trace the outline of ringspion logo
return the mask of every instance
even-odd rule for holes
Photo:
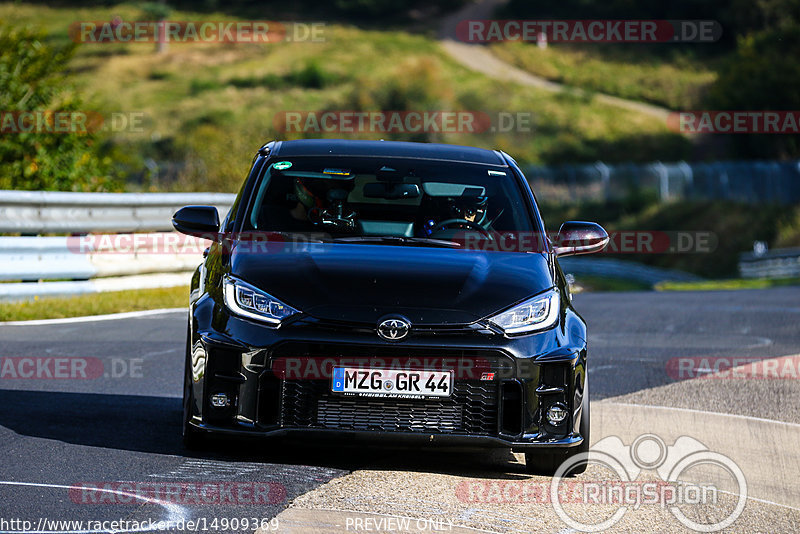
[[[700,532],[716,532],[731,526],[743,512],[747,499],[747,482],[741,468],[729,457],[711,450],[701,442],[689,436],[679,436],[671,446],[656,434],[642,434],[627,446],[618,436],[609,436],[594,444],[588,452],[576,454],[563,462],[556,471],[550,483],[550,499],[557,516],[570,527],[581,532],[599,532],[607,530],[619,522],[629,510],[638,508],[644,504],[651,504],[665,508],[685,527]],[[612,473],[610,479],[581,486],[581,505],[612,504],[617,508],[609,517],[594,517],[595,522],[586,522],[585,516],[575,517],[573,508],[563,506],[571,500],[564,475],[582,464]],[[736,495],[735,504],[730,510],[720,502],[720,493]],[[646,481],[637,483],[642,472],[654,472],[663,483]],[[711,506],[716,513],[699,517],[693,509]],[[703,482],[713,476],[716,483]]]

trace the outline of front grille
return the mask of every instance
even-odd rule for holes
[[[330,392],[330,382],[317,380],[288,380],[283,383],[281,403],[281,424],[286,427],[321,428],[394,432],[412,432],[454,434],[496,435],[498,427],[498,390],[495,382],[467,381],[455,381],[453,394],[448,398],[426,399],[366,398],[337,395]]]

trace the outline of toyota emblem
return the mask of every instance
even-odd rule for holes
[[[403,339],[408,335],[410,328],[410,323],[404,319],[396,318],[392,318],[384,320],[378,324],[377,331],[378,335],[384,339],[391,341],[397,341]]]

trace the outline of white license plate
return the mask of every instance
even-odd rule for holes
[[[452,391],[453,381],[452,371],[404,370],[370,369],[334,367],[331,389],[336,393],[350,394],[373,397],[397,397],[401,398],[424,397],[449,397]]]

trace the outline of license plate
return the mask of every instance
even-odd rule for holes
[[[371,369],[334,367],[331,392],[371,397],[395,397],[404,398],[427,397],[447,397],[451,395],[453,379],[452,371],[403,370]]]

